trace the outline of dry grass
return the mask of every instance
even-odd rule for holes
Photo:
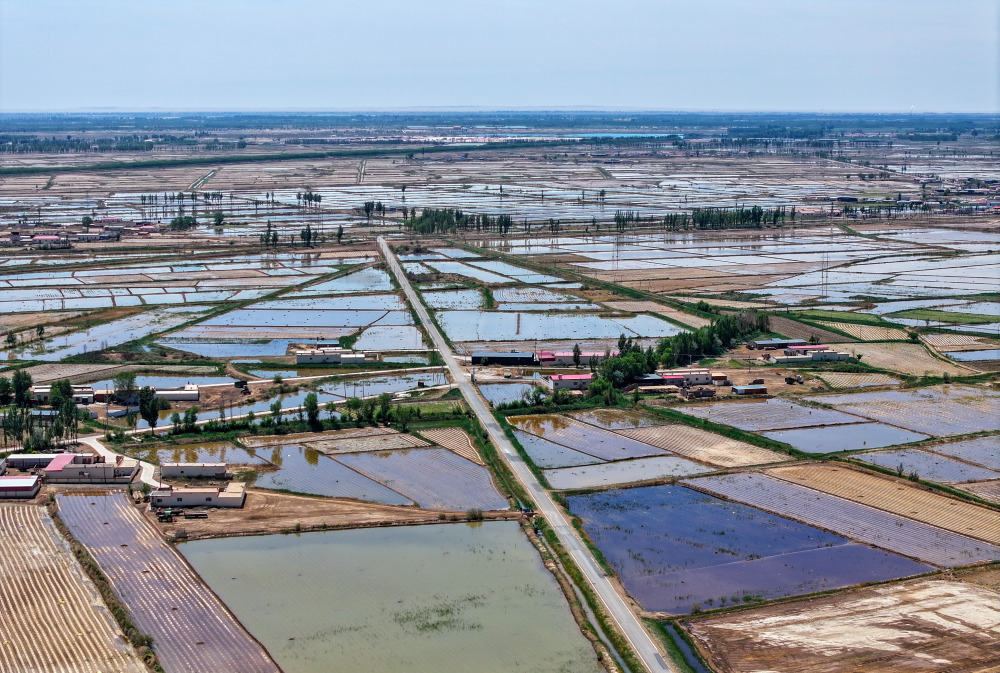
[[[923,345],[908,343],[863,343],[846,343],[838,350],[862,355],[862,362],[879,368],[910,375],[919,376],[929,372],[934,375],[945,373],[952,375],[970,375],[975,371],[931,356]]]
[[[481,465],[485,464],[474,446],[470,437],[465,431],[459,428],[439,428],[420,431],[422,435],[434,443],[452,451],[462,457]]]
[[[843,322],[823,322],[822,324],[846,333],[857,339],[864,341],[880,341],[903,340],[907,339],[907,333],[904,329],[871,325],[866,325]]]
[[[726,467],[734,467],[778,462],[789,459],[785,455],[685,425],[671,425],[621,430],[616,432],[627,437],[713,466]]]

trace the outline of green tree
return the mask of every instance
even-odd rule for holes
[[[382,393],[377,397],[378,409],[378,418],[384,423],[388,423],[391,415],[391,411],[392,395],[389,393]]]
[[[402,432],[407,432],[409,423],[413,415],[413,409],[409,406],[401,405],[396,407],[395,416],[396,420],[399,422]]]
[[[13,387],[10,379],[6,378],[0,377],[0,406],[6,406],[10,404],[13,394]]]
[[[39,340],[41,340],[42,339],[44,335],[45,329],[43,325],[38,325],[36,328],[36,335]]]
[[[573,360],[575,368],[579,368],[581,363],[581,351],[580,347],[578,343],[575,343],[573,349]]]
[[[129,372],[123,372],[118,374],[112,379],[112,383],[114,390],[114,395],[118,400],[124,404],[131,404],[137,393],[136,382],[136,374]]]
[[[338,244],[341,244],[344,233],[344,229],[342,225],[341,225],[339,226],[338,227],[337,233],[336,235]]]
[[[180,432],[181,425],[182,421],[182,417],[180,413],[175,411],[171,415],[169,419],[173,426],[173,433],[176,434]]]
[[[335,417],[336,411],[336,402],[331,401],[324,404],[324,409],[328,414],[329,420],[333,421]]]
[[[278,397],[270,406],[271,416],[273,424],[277,425],[281,422],[282,404],[282,400]]]
[[[192,406],[185,411],[183,417],[183,424],[185,432],[193,432],[197,430],[198,411],[199,411],[197,406]]]
[[[23,370],[16,370],[12,376],[11,380],[13,391],[14,404],[21,408],[26,408],[30,402],[30,389],[33,383],[32,378],[29,373]]]
[[[147,423],[151,429],[155,429],[159,418],[160,405],[154,389],[149,386],[143,386],[138,393],[138,400],[139,414]]]
[[[82,221],[83,228],[84,227],[88,227],[93,223],[93,219],[89,216],[83,216]]]
[[[318,398],[315,392],[309,392],[304,399],[303,407],[307,417],[307,421],[311,427],[315,428],[319,423],[319,419],[320,407],[318,403]]]
[[[225,215],[220,211],[216,211],[213,215],[213,219],[215,227],[222,227],[225,219]]]

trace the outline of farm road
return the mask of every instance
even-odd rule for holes
[[[573,557],[612,618],[633,647],[649,672],[674,671],[667,663],[640,621],[594,560],[589,551],[546,490],[541,486],[505,435],[473,385],[465,375],[441,334],[429,316],[384,238],[379,236],[378,243],[390,269],[403,289],[411,306],[416,312],[466,399],[511,469],[522,483],[540,511],[552,527],[560,541]]]

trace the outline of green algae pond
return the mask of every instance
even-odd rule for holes
[[[514,522],[481,523],[362,529],[193,541],[177,546],[183,555],[249,631],[265,646],[286,673],[405,671],[413,673],[505,673],[522,669],[545,673],[598,673],[601,669],[592,648],[579,631],[555,578],[545,569],[538,554]]]

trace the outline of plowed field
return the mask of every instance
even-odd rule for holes
[[[849,338],[830,331],[802,323],[788,318],[771,315],[770,320],[771,329],[789,338],[808,340],[814,336],[823,344],[841,343],[850,341]]]
[[[478,452],[472,444],[471,439],[465,431],[458,428],[439,428],[421,431],[421,434],[429,440],[469,460],[482,465],[483,461]]]
[[[636,440],[710,465],[724,467],[734,467],[779,462],[789,458],[785,455],[698,429],[679,424],[675,425],[630,429],[619,431],[622,435]]]
[[[5,672],[60,673],[98,673],[104,671],[143,673],[146,669],[137,659],[89,582],[63,542],[58,537],[51,520],[41,507],[30,505],[1,505],[0,510],[0,639],[0,670]]]
[[[825,322],[821,324],[848,334],[859,340],[866,341],[888,341],[903,340],[907,339],[907,331],[898,328],[842,322]]]
[[[803,465],[768,469],[767,473],[775,477],[913,519],[995,544],[1000,543],[1000,512],[922,489],[903,481],[843,467],[828,465]]]
[[[120,600],[127,606],[137,627],[153,637],[155,650],[165,669],[171,673],[204,673],[208,671],[237,671],[253,673],[277,673],[277,667],[259,644],[253,640],[173,548],[166,544],[121,493],[101,495],[60,495],[58,499],[60,514],[75,537],[89,549],[107,576]]]

